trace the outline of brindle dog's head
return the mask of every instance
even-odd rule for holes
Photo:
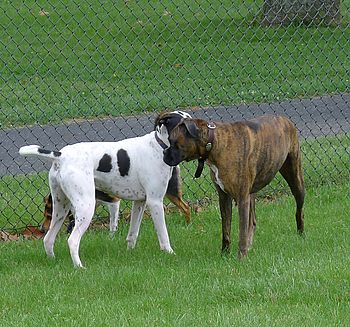
[[[171,166],[175,166],[184,161],[190,161],[201,157],[201,148],[202,144],[201,139],[201,134],[199,125],[201,125],[201,120],[189,118],[183,118],[178,122],[176,126],[173,126],[171,131],[169,134],[169,138],[170,147],[164,150],[164,154],[163,159],[165,163]],[[165,122],[165,126],[167,125]]]

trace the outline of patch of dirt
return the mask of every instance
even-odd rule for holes
[[[42,239],[44,237],[45,233],[43,232],[38,228],[34,226],[27,226],[22,232],[14,234],[15,233],[11,233],[1,230],[0,231],[0,241],[8,242],[11,241],[17,241],[21,239],[34,240],[38,239]]]

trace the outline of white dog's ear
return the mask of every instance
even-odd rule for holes
[[[166,118],[161,118],[162,114],[159,114],[156,118],[154,122],[154,130],[156,130],[158,126],[159,126],[159,127],[165,123]]]
[[[162,129],[165,127],[168,120],[168,118],[162,118],[158,120],[157,119],[155,126],[156,131],[161,132],[161,128]]]
[[[164,124],[161,124],[156,126],[156,131],[157,135],[163,142],[164,143],[169,147],[170,145],[168,138],[169,138],[169,134],[167,128]]]
[[[199,137],[199,129],[195,122],[193,120],[189,119],[184,119],[184,121],[183,122],[187,130],[192,137],[197,138]]]
[[[166,138],[168,138],[168,132],[166,126],[163,124],[159,125],[157,125],[156,130],[158,133]]]

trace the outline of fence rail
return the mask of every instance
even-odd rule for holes
[[[43,199],[48,193],[47,164],[35,160],[18,157],[18,147],[27,144],[36,144],[55,149],[80,141],[111,141],[141,135],[152,130],[154,118],[161,111],[181,108],[194,116],[212,120],[240,120],[264,114],[281,114],[290,117],[299,129],[302,140],[303,159],[307,186],[328,182],[340,182],[349,177],[350,121],[349,96],[350,44],[350,1],[268,1],[164,1],[160,2],[138,1],[28,1],[3,1],[0,5],[0,171],[0,230],[19,230],[28,225],[39,225],[43,218]],[[206,172],[200,181],[193,181],[194,168],[193,164],[183,164],[184,198],[193,203],[210,198],[214,192]],[[268,192],[279,190],[284,186],[278,181],[269,188]]]

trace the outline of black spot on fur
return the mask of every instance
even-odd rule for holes
[[[168,183],[168,185],[166,193],[167,195],[171,195],[177,197],[178,197],[179,193],[180,191],[181,193],[181,188],[179,176],[179,171],[178,167],[174,167],[173,172],[172,170],[172,175]]]
[[[107,202],[112,203],[117,201],[119,199],[106,193],[96,189],[95,191],[95,195],[96,199],[100,200],[104,202]]]
[[[44,148],[40,148],[39,147],[38,152],[44,154],[48,154],[52,153],[54,156],[59,157],[61,154],[62,153],[58,151],[54,151],[43,149]]]
[[[121,176],[127,176],[130,168],[130,159],[128,155],[126,150],[122,149],[120,149],[117,153],[117,162],[119,167],[119,171]]]
[[[67,227],[67,232],[69,235],[72,231],[75,225],[75,222],[73,217],[70,217],[70,219],[69,223]]]
[[[111,160],[111,156],[107,154],[104,154],[102,158],[100,159],[98,168],[96,169],[99,171],[107,173],[111,171],[112,167]]]

